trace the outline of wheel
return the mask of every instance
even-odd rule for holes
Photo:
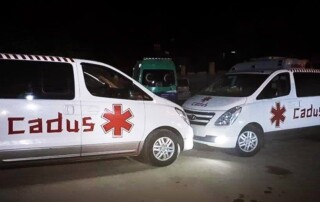
[[[251,125],[247,125],[249,126],[244,127],[240,133],[237,140],[235,149],[238,154],[238,155],[246,157],[253,156],[260,150],[263,144],[263,132],[259,129]]]
[[[147,139],[144,146],[144,154],[148,163],[149,163],[154,166],[161,166],[159,167],[167,166],[173,163],[176,159],[179,153],[179,148],[177,136],[171,131],[167,129],[161,129],[159,130],[153,131]]]

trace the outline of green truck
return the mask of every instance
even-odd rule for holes
[[[142,84],[151,91],[159,96],[175,102],[177,101],[177,80],[176,67],[173,61],[169,58],[145,58],[142,60],[137,62],[133,69],[133,78]]]

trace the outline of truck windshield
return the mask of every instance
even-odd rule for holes
[[[176,85],[175,82],[175,75],[173,70],[144,70],[143,73],[142,78],[143,76],[142,83],[143,85],[153,87],[166,87],[174,85]]]
[[[226,74],[221,78],[217,80],[209,86],[202,91],[201,92],[202,95],[225,96],[228,97],[245,97],[249,96],[254,93],[257,89],[266,79],[269,75],[267,74]]]

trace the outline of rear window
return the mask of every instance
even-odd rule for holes
[[[73,69],[71,64],[65,63],[42,62],[38,61],[29,61],[7,60],[0,60],[0,67],[1,71],[0,78],[0,98],[9,99],[56,99],[71,100],[75,97],[74,82]]]

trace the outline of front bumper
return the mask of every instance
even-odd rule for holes
[[[236,143],[240,130],[231,126],[226,126],[210,127],[207,125],[208,126],[191,125],[194,131],[194,142],[207,145],[209,146],[225,148],[234,148],[236,144]]]
[[[188,128],[188,132],[184,133],[187,135],[183,138],[184,142],[184,151],[187,150],[191,150],[193,147],[194,143],[193,139],[194,141],[193,137],[194,138],[193,130],[189,125]]]

